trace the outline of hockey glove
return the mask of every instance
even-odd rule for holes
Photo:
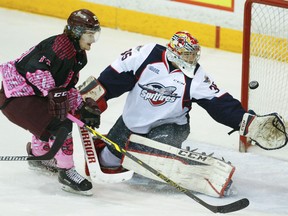
[[[250,138],[251,144],[255,144],[264,149],[269,150],[278,149],[283,147],[287,144],[288,138],[286,131],[284,119],[277,113],[272,113],[265,115],[256,115],[248,113],[245,113],[242,120],[239,131],[240,135]]]
[[[96,78],[92,76],[90,76],[80,85],[77,88],[79,91],[84,101],[86,98],[90,98],[97,102],[97,104],[102,114],[107,108],[107,104],[106,101],[104,97],[106,93],[106,90]]]
[[[70,108],[69,103],[69,101],[67,95],[67,91],[64,89],[66,88],[58,87],[60,88],[55,88],[50,90],[48,93],[49,106],[48,111],[49,109],[49,114],[60,119],[62,121],[64,121],[65,120]]]
[[[86,124],[91,127],[99,128],[100,124],[100,116],[101,112],[98,107],[97,103],[92,99],[90,98],[86,98],[84,105],[81,107],[80,112],[80,119]]]

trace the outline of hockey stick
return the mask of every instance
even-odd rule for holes
[[[38,160],[50,160],[54,158],[54,157],[61,147],[69,132],[68,132],[66,128],[62,127],[57,131],[56,136],[56,138],[53,144],[50,149],[45,155],[39,156],[0,156],[0,161],[21,161]]]
[[[132,178],[134,172],[132,171],[121,172],[121,173],[110,174],[102,172],[97,155],[93,142],[91,135],[85,127],[82,127],[78,126],[85,156],[86,161],[89,171],[91,180],[96,183],[102,182],[105,183],[117,183],[122,182],[128,180]]]
[[[211,211],[215,213],[227,213],[237,211],[246,208],[249,204],[249,200],[245,198],[242,199],[226,205],[218,206],[211,205],[207,203],[198,197],[196,196],[190,191],[182,187],[153,168],[137,158],[133,155],[128,152],[117,144],[107,138],[92,128],[86,125],[81,121],[73,116],[69,114],[68,114],[67,118],[74,122],[79,126],[81,127],[85,127],[89,132],[103,141],[107,144],[115,148],[115,149],[123,154],[146,169],[160,178],[170,185],[177,189],[179,191],[185,194],[194,200]]]

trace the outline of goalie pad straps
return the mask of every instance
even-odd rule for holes
[[[243,136],[247,137],[251,140],[251,144],[255,144],[262,148],[267,150],[271,150],[278,149],[284,147],[287,143],[288,139],[285,126],[285,123],[282,117],[277,113],[273,113],[265,115],[254,115],[249,113],[245,113],[242,120],[240,127],[239,134]]]
[[[187,189],[215,197],[223,197],[226,188],[230,182],[235,169],[232,165],[222,160],[203,154],[193,151],[192,152],[177,148],[145,138],[144,139],[145,145],[143,145],[143,140],[141,136],[141,144],[139,143],[130,142],[127,146],[127,151],[135,156],[172,180],[181,186]],[[123,158],[122,166],[148,178],[165,182],[144,168],[127,157]],[[153,145],[153,148],[146,146],[147,142],[151,145]],[[131,136],[137,136],[136,134]]]
[[[102,114],[107,108],[107,104],[106,101],[104,97],[106,93],[106,91],[105,89],[94,76],[89,76],[82,84],[77,87],[84,101],[87,99],[85,98],[91,98],[96,101],[97,104]]]

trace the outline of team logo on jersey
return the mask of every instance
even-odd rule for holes
[[[144,46],[142,45],[138,46],[137,45],[136,49],[139,53],[140,49]]]
[[[159,74],[160,70],[155,67],[150,65],[149,67],[148,65],[148,69],[153,72],[157,74]]]
[[[178,96],[177,93],[174,93],[177,87],[171,86],[166,87],[159,83],[151,83],[144,85],[142,85],[138,83],[139,86],[142,90],[140,94],[141,97],[149,101],[151,105],[156,106],[160,106],[168,102],[172,103],[176,101],[177,98],[181,98],[181,96]]]
[[[42,56],[39,60],[40,63],[44,62],[46,65],[51,66],[51,62],[46,56]]]
[[[210,84],[211,82],[210,78],[208,76],[204,76],[204,81],[202,82]]]

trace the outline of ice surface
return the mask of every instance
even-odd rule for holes
[[[187,196],[164,184],[160,184],[143,178],[137,177],[125,183],[113,184],[94,184],[94,197],[85,197],[64,192],[60,188],[56,176],[45,175],[28,169],[26,162],[0,162],[0,215],[35,216],[74,216],[78,215],[89,216],[136,216],[159,215],[170,216],[179,215],[208,216],[213,214]],[[230,138],[227,133],[230,129],[212,121],[206,113],[195,105],[191,113],[191,134],[184,144],[208,153],[215,152],[215,156],[223,157],[233,163],[236,167],[234,178],[234,184],[238,191],[238,195],[228,198],[217,199],[198,194],[200,198],[212,204],[225,204],[245,197],[250,200],[250,206],[241,211],[229,214],[240,216],[257,216],[288,215],[288,188],[287,184],[288,176],[288,161],[281,160],[259,155],[259,149],[257,153],[248,153],[244,154],[238,152],[238,136],[235,132]],[[0,27],[1,31],[0,50],[0,63],[17,58],[22,53],[45,38],[62,32],[66,21],[63,20],[5,9],[0,9]],[[92,50],[88,54],[88,64],[81,74],[81,82],[90,75],[96,76],[120,53],[133,46],[150,42],[167,43],[164,39],[155,38],[103,27],[99,42],[93,44]],[[212,49],[203,48],[200,62],[218,81],[218,85],[225,88],[237,98],[240,98],[241,60],[241,55]],[[9,122],[4,116],[0,114],[0,131],[1,136],[0,155],[26,155],[25,146],[31,137],[29,133]],[[125,99],[125,95],[109,102],[109,108],[102,117],[101,133],[106,133],[121,113]],[[84,161],[77,129],[74,129],[73,133],[75,141],[75,163],[79,172],[84,174]]]

